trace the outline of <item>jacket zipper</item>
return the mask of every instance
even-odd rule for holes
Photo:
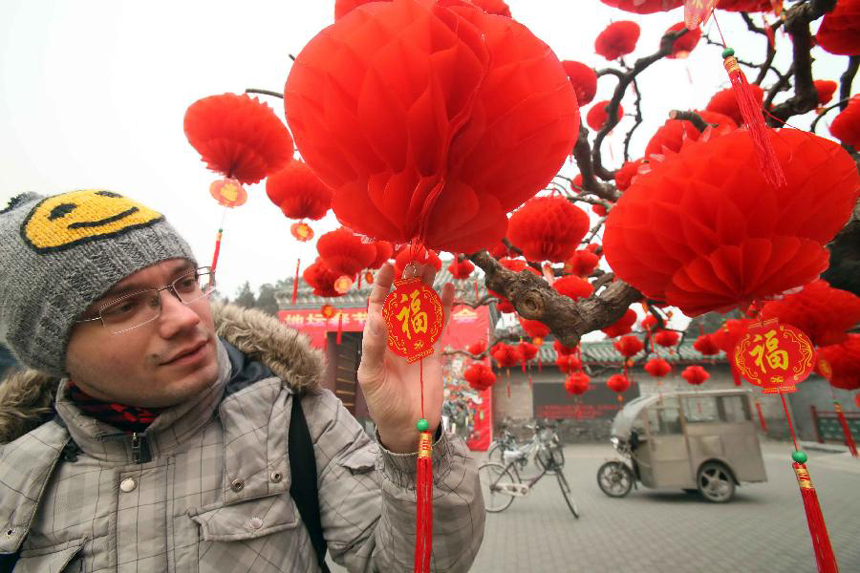
[[[151,461],[151,453],[148,441],[146,435],[141,435],[134,431],[131,436],[131,441],[132,461],[137,464],[146,463]]]

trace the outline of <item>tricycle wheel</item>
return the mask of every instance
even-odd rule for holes
[[[600,488],[607,496],[619,498],[626,496],[630,491],[633,485],[634,477],[627,465],[619,461],[610,461],[603,464],[599,469],[597,473],[597,481]]]
[[[729,470],[724,464],[714,461],[703,464],[698,473],[697,482],[699,491],[704,498],[709,501],[715,503],[724,503],[730,501],[734,495],[735,487],[734,480]]]

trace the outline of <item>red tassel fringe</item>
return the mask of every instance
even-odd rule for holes
[[[298,289],[300,277],[299,270],[300,272],[300,259],[297,260],[296,272],[293,289],[292,296],[291,305],[295,306],[297,303],[297,299]]]
[[[432,449],[432,433],[422,431],[420,435],[417,468],[417,486],[416,491],[417,499],[416,541],[414,557],[414,573],[429,573],[431,569],[433,530],[433,472]]]
[[[796,474],[800,488],[803,503],[818,567],[819,573],[838,573],[838,566],[830,542],[817,494],[805,465],[796,462],[792,464]]]
[[[223,234],[223,230],[219,229],[216,236],[216,241],[211,268],[213,273],[216,271],[218,261],[219,257],[222,238]]]
[[[834,408],[837,414],[838,420],[843,432],[846,444],[853,457],[858,457],[858,452],[857,447],[850,430],[840,404],[836,401],[834,401]]]
[[[337,339],[336,342],[339,346],[342,342],[342,332],[343,312],[341,311],[339,312],[338,323]]]
[[[755,401],[755,406],[760,424],[763,433],[767,434],[768,428],[765,418],[764,418],[760,404],[758,400]]]

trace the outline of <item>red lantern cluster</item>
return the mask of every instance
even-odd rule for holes
[[[817,370],[827,378],[834,387],[849,391],[860,389],[860,334],[852,333],[848,337],[846,341],[840,344],[822,347],[818,350],[817,359]]]
[[[855,148],[860,148],[860,95],[855,95],[851,99],[845,109],[836,116],[830,126],[830,133],[844,144],[849,145]]]
[[[642,340],[636,336],[632,335],[625,335],[614,341],[613,345],[618,352],[623,356],[627,358],[632,358],[644,349],[644,344]]]
[[[184,131],[189,142],[199,153],[209,169],[235,179],[244,184],[255,184],[268,175],[276,172],[293,159],[293,142],[287,129],[269,106],[244,94],[226,94],[202,98],[187,108],[184,119]]]
[[[711,377],[708,372],[702,367],[697,365],[686,367],[686,369],[682,372],[682,376],[690,385],[700,385]]]
[[[589,110],[586,117],[586,122],[593,130],[598,131],[603,128],[603,127],[608,120],[608,113],[607,109],[610,102],[608,99],[594,104]],[[620,120],[624,112],[623,108],[619,103],[617,111],[617,118]]]
[[[645,369],[652,377],[661,378],[665,376],[671,372],[671,366],[666,360],[659,358],[655,358],[648,361],[645,366]]]
[[[324,234],[318,239],[317,248],[322,260],[331,271],[339,275],[348,275],[353,276],[373,263],[376,257],[376,249],[372,244],[363,242],[361,238],[348,229],[342,227]]]
[[[332,192],[310,169],[305,163],[299,160],[289,162],[277,172],[270,175],[266,181],[266,193],[270,200],[279,207],[285,216],[292,219],[303,219],[320,220],[331,207]]]
[[[536,357],[538,352],[538,347],[530,342],[523,341],[519,343],[518,348],[520,354],[524,363],[526,363]]]
[[[607,385],[610,389],[618,394],[625,392],[629,387],[630,383],[628,378],[624,375],[620,374],[616,374],[609,377],[607,381]]]
[[[611,325],[601,330],[610,338],[613,338],[625,335],[630,333],[637,317],[635,311],[629,308],[628,308],[620,319]]]
[[[563,67],[574,90],[580,107],[588,104],[594,99],[597,89],[597,77],[595,71],[590,67],[580,62],[566,60],[561,62]]]
[[[639,25],[631,21],[618,21],[610,24],[599,34],[595,42],[595,51],[608,60],[614,60],[630,53],[634,52],[640,33],[640,29]]]
[[[576,349],[576,347],[569,347],[562,344],[560,340],[556,339],[553,344],[554,348],[558,355],[567,355],[573,353]]]
[[[470,3],[396,0],[360,6],[312,38],[294,61],[283,92],[286,116],[302,157],[334,192],[332,209],[343,224],[366,236],[401,243],[416,239],[431,249],[471,253],[496,244],[506,234],[506,214],[547,186],[566,159],[578,135],[578,107],[575,94],[561,64],[549,47],[521,24],[509,18],[492,15]]]
[[[668,119],[655,133],[649,141],[646,147],[645,156],[649,157],[654,154],[665,154],[667,150],[678,153],[686,141],[697,141],[702,133],[690,121],[684,120]],[[729,117],[720,113],[705,110],[697,112],[707,124],[718,124],[714,129],[723,132],[734,130],[738,125]]]
[[[560,196],[545,196],[531,199],[511,215],[508,231],[508,235],[512,242],[522,250],[527,260],[538,262],[543,261],[562,262],[571,256],[579,243],[588,231],[589,225],[588,216],[568,200]]]
[[[718,113],[729,117],[739,126],[744,124],[743,118],[737,103],[737,97],[731,87],[717,92],[711,99],[706,106],[706,110]],[[754,84],[749,84],[750,91],[759,108],[763,105],[764,91],[761,87]]]
[[[703,355],[708,356],[720,354],[720,349],[715,340],[713,334],[701,334],[696,340],[693,345],[696,350]]]
[[[558,354],[556,361],[556,365],[562,373],[567,373],[581,370],[581,360],[573,354]]]
[[[726,310],[800,286],[815,279],[828,265],[828,251],[823,247],[845,223],[856,203],[860,184],[857,168],[850,156],[835,143],[798,130],[768,131],[787,184],[774,188],[759,170],[747,167],[755,164],[756,152],[748,132],[738,131],[691,144],[661,162],[652,162],[651,171],[640,176],[616,203],[608,219],[603,241],[607,261],[618,277],[643,292],[648,297],[680,308],[691,317],[712,310]]]
[[[699,42],[701,35],[701,30],[697,27],[687,32],[673,41],[671,53],[667,57],[671,59],[686,58]],[[663,35],[685,29],[685,22],[679,22],[669,27]]]
[[[339,292],[335,287],[336,281],[343,275],[332,271],[327,267],[320,257],[317,257],[314,263],[307,267],[304,271],[302,275],[306,283],[310,285],[313,289],[313,294],[322,297],[336,297],[343,296],[346,292]]]
[[[455,257],[448,266],[447,269],[455,279],[462,280],[468,278],[474,270],[474,264],[470,261],[466,259],[458,261]]]
[[[589,389],[590,383],[590,378],[582,372],[573,372],[566,377],[565,382],[565,389],[572,395],[582,395]]]
[[[860,323],[860,298],[850,292],[832,288],[825,280],[817,280],[807,285],[799,292],[785,296],[782,300],[778,300],[767,303],[762,309],[761,315],[763,319],[777,318],[780,323],[795,326],[805,333],[816,347],[838,344],[846,339],[848,330]]]
[[[816,37],[818,45],[830,53],[842,55],[860,55],[860,0],[839,0],[833,10],[824,15]]]
[[[587,277],[597,268],[600,257],[587,249],[579,249],[574,252],[573,256],[569,258],[565,265],[565,270],[578,277]]]
[[[474,362],[463,373],[464,378],[472,388],[479,391],[483,391],[489,389],[495,383],[496,377],[491,368],[480,362]]]
[[[517,346],[510,345],[503,343],[497,343],[491,350],[490,354],[500,368],[509,368],[517,365],[521,362],[522,357]]]

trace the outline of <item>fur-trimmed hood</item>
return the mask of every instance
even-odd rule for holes
[[[323,356],[321,351],[312,347],[307,337],[259,310],[247,309],[231,305],[213,304],[212,308],[217,335],[253,359],[261,361],[295,390],[316,391],[319,387],[319,381],[323,366]],[[51,418],[58,380],[35,370],[24,370],[13,373],[0,383],[0,444],[7,443],[26,433]]]

